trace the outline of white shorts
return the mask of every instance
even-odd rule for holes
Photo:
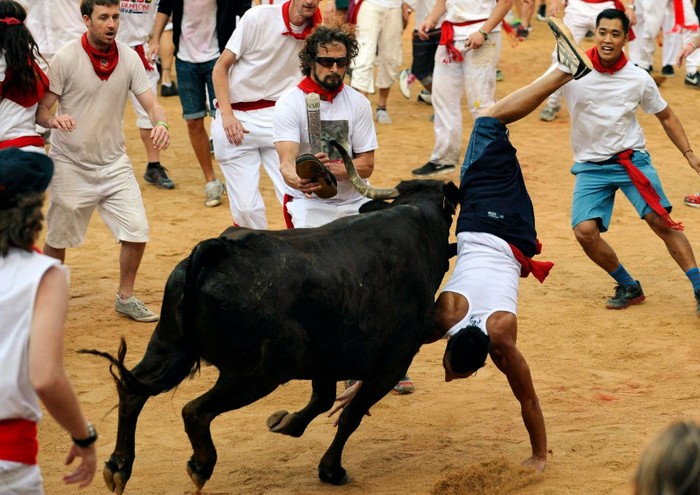
[[[486,322],[490,315],[497,311],[504,311],[517,314],[517,304],[521,267],[515,258],[510,247],[504,240],[491,234],[472,232],[462,232],[457,235],[458,245],[457,261],[454,269],[442,292],[451,292],[459,294],[466,298],[469,304],[468,312],[465,318],[447,332],[446,336],[454,335],[458,331],[468,325],[478,326],[486,334]]]
[[[43,483],[40,471],[38,465],[30,465],[16,462],[0,460],[0,494],[7,495],[44,495]]]
[[[82,168],[62,157],[53,157],[55,165],[54,175],[49,187],[50,200],[47,216],[47,225],[48,229],[46,242],[49,246],[59,249],[80,246],[83,242],[92,213],[96,208],[117,241],[144,243],[149,240],[149,229],[140,189],[128,157],[124,155],[114,163],[93,169]]]
[[[286,208],[292,219],[292,222],[295,228],[310,228],[322,226],[337,219],[357,214],[361,205],[371,200],[363,196],[349,203],[335,204],[312,198],[293,198],[286,203]]]

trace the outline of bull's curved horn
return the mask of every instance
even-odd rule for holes
[[[364,196],[371,199],[390,199],[395,198],[399,195],[399,191],[395,188],[389,189],[382,189],[374,188],[365,184],[357,172],[351,159],[346,150],[336,140],[332,139],[328,143],[337,149],[342,158],[349,176],[350,180],[357,191]]]

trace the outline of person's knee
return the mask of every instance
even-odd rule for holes
[[[204,118],[197,118],[195,119],[190,119],[186,120],[188,131],[191,133],[193,133],[205,131],[204,126]]]
[[[590,246],[596,243],[600,237],[600,230],[595,221],[588,221],[577,224],[574,228],[574,232],[576,239],[579,243],[581,245],[585,247]]]

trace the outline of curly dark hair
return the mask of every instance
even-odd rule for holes
[[[319,49],[333,43],[342,43],[346,48],[346,56],[351,60],[355,58],[359,51],[359,46],[355,34],[353,25],[347,24],[340,24],[335,27],[321,26],[317,27],[306,39],[305,47],[299,52],[300,68],[303,75],[308,76],[311,74],[315,59],[318,55]]]
[[[41,209],[44,201],[45,193],[23,193],[11,201],[17,205],[8,209],[0,210],[0,256],[6,257],[11,246],[30,251],[35,243],[41,230],[44,217]]]
[[[4,82],[4,92],[9,93],[13,91],[26,94],[36,95],[36,84],[38,77],[32,64],[41,56],[37,44],[24,23],[26,19],[26,12],[23,6],[14,0],[0,0],[0,18],[17,18],[22,24],[8,25],[0,23],[0,52],[4,53],[8,69],[12,69],[13,76]]]

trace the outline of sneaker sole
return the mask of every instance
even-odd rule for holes
[[[606,309],[621,310],[633,305],[641,304],[645,299],[645,295],[642,295],[638,297],[630,300],[629,300],[627,304],[623,306],[615,306],[608,304],[606,304]]]
[[[455,168],[451,168],[449,169],[442,169],[428,173],[424,173],[418,174],[412,171],[412,175],[418,177],[426,177],[451,173],[455,171]]]
[[[141,318],[137,318],[125,312],[118,309],[115,309],[116,312],[121,315],[129,318],[135,321],[140,322],[154,322],[159,320],[159,316],[157,315],[146,317]]]
[[[218,200],[211,200],[205,201],[205,206],[210,207],[215,207],[220,205],[221,203],[221,199],[216,199]]]
[[[171,190],[175,188],[175,184],[173,182],[169,185],[165,185],[149,180],[144,177],[145,182],[158,188],[164,189]]]
[[[567,53],[569,56],[573,54],[578,61],[579,65],[575,73],[571,73],[574,79],[579,79],[592,71],[593,69],[592,63],[585,53],[578,47],[572,34],[568,28],[561,19],[554,17],[549,17],[547,22],[549,27],[555,35],[558,43],[562,42],[567,46],[563,47],[574,53]]]
[[[684,204],[689,207],[696,208],[700,208],[700,203],[694,203],[686,201],[684,201]]]
[[[412,386],[396,386],[392,391],[393,394],[398,395],[408,395],[414,393],[416,387]]]

